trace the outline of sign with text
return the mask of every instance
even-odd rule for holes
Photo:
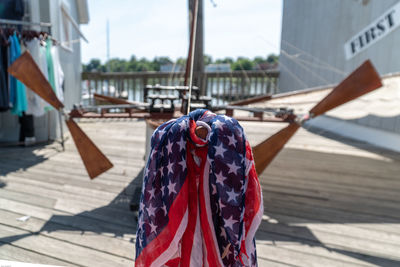
[[[400,2],[388,10],[382,15],[358,33],[345,43],[344,48],[347,61],[376,42],[382,39],[400,25]]]

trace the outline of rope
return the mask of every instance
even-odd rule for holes
[[[191,58],[190,67],[189,86],[188,99],[187,116],[190,112],[191,99],[192,91],[193,74],[194,60],[195,45],[196,37],[197,26],[198,8],[198,0],[195,0],[194,14],[193,21],[193,38],[190,49],[191,49]]]
[[[330,64],[314,56],[299,48],[287,41],[282,39],[282,43],[283,42],[295,49],[296,49],[302,53],[310,57],[318,62],[320,62],[321,66],[329,67],[329,69],[342,75],[345,76],[348,74]]]
[[[327,84],[330,84],[330,82],[321,76],[319,75],[315,72],[305,66],[304,63],[301,63],[296,60],[296,56],[293,56],[289,54],[284,50],[283,49],[280,51],[295,63],[297,64],[304,69],[309,72],[316,77]]]
[[[317,68],[323,68],[328,70],[339,74],[344,77],[348,74],[344,72],[325,62],[321,60],[316,57],[311,55],[292,44],[284,40],[281,40],[302,53],[292,55],[286,52],[285,50],[281,49],[280,50],[287,58],[315,76],[322,81],[327,85],[331,84],[325,79],[305,66],[305,64],[313,66]],[[279,66],[283,67],[289,74],[291,76],[304,87],[307,88],[308,86],[306,83],[289,70],[290,69],[281,62],[283,61],[279,61]],[[319,62],[319,65],[305,59],[301,59],[299,58],[302,54],[307,55],[314,59],[315,61]],[[256,36],[259,38],[270,46],[274,48],[279,48],[261,36]]]
[[[279,61],[279,66],[284,68],[288,73],[290,75],[303,86],[305,87],[303,88],[308,88],[309,86],[301,79],[297,76],[291,71],[290,70],[290,69],[280,62]]]

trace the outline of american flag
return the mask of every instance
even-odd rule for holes
[[[236,120],[230,117],[217,115],[206,110],[197,110],[178,119],[168,121],[157,128],[152,137],[151,150],[144,174],[136,240],[136,266],[257,266],[257,260],[254,236],[260,223],[263,212],[262,194],[255,170],[251,149],[242,128]],[[196,136],[195,128],[200,125],[208,129],[208,137],[204,140]]]

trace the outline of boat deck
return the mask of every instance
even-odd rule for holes
[[[301,130],[260,177],[262,185],[265,210],[262,223],[256,235],[259,266],[400,266],[400,155],[314,129]],[[80,125],[111,160],[115,167],[91,182],[70,138],[66,143],[66,151],[62,152],[59,144],[21,148],[12,147],[0,148],[0,259],[63,266],[133,266],[136,225],[133,214],[129,209],[129,203],[135,189],[140,184],[144,163],[145,123],[141,120],[127,119],[99,120],[81,120]],[[283,124],[243,122],[248,137],[253,145],[275,132]]]

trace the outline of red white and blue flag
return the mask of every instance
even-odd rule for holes
[[[261,189],[255,170],[251,149],[242,128],[235,119],[225,116],[220,116],[205,110],[197,110],[178,119],[169,121],[157,128],[152,137],[150,155],[145,169],[140,204],[136,244],[136,266],[202,266],[257,266],[257,260],[254,236],[262,218],[263,208]],[[195,128],[200,125],[209,130],[206,140],[201,139],[195,135]]]

